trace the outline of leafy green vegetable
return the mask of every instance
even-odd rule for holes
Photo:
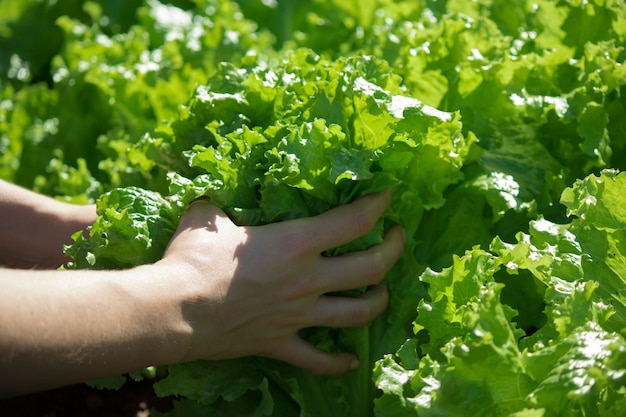
[[[408,231],[404,257],[384,279],[392,296],[385,314],[363,329],[305,329],[304,336],[322,349],[353,351],[361,358],[362,368],[339,379],[316,377],[294,367],[260,358],[172,365],[154,387],[159,395],[182,396],[170,415],[431,416],[617,416],[626,406],[626,253],[625,240],[626,142],[626,3],[622,0],[404,1],[400,0],[350,1],[225,0],[101,2],[75,0],[68,2],[30,1],[0,3],[0,176],[43,193],[78,203],[97,202],[98,220],[66,250],[73,257],[72,268],[122,268],[158,260],[186,207],[198,196],[208,196],[238,224],[255,225],[314,215],[373,191],[393,188],[392,204],[371,235],[326,253],[331,256],[375,245],[390,226],[400,224]],[[119,386],[124,378],[94,384]]]
[[[408,97],[394,94],[382,87],[397,88],[384,63],[369,57],[327,61],[308,50],[299,50],[273,67],[249,58],[247,69],[223,64],[207,85],[199,86],[180,119],[172,123],[171,149],[182,146],[192,148],[182,154],[189,160],[194,178],[173,177],[171,201],[179,202],[180,210],[171,209],[168,201],[130,187],[105,193],[98,201],[99,219],[90,229],[88,241],[76,234],[77,243],[67,250],[77,260],[76,267],[121,267],[154,261],[173,232],[176,217],[195,196],[207,195],[239,224],[255,225],[318,214],[365,194],[390,187],[394,189],[392,206],[371,235],[336,250],[332,254],[364,248],[381,241],[384,231],[391,225],[400,223],[413,235],[425,209],[443,204],[442,193],[449,184],[459,180],[463,158],[470,148],[460,133],[461,126],[457,115],[436,110]],[[392,298],[388,316],[365,328],[356,330],[315,329],[308,338],[323,348],[331,350],[349,349],[359,351],[363,362],[373,362],[384,352],[398,347],[410,334],[406,324],[423,291],[415,279],[422,266],[412,261],[409,250],[406,259],[388,279],[398,295],[414,294],[412,299]],[[283,381],[280,388],[286,391],[307,415],[322,406],[332,415],[344,415],[355,409],[367,414],[371,405],[361,399],[372,397],[371,366],[366,365],[357,373],[338,379],[314,377],[302,370],[260,359],[239,372],[255,369],[268,379]],[[202,382],[185,376],[203,364],[191,363],[175,367],[185,380],[173,384],[174,373],[157,386],[175,386],[187,392],[184,381]],[[222,399],[246,398],[247,390],[225,384],[219,392]],[[344,401],[336,402],[331,394],[339,389]],[[403,221],[402,211],[411,209],[413,215]],[[221,379],[229,382],[233,377],[221,373]],[[432,182],[433,174],[442,179]],[[245,381],[246,374],[236,377]]]
[[[560,225],[542,219],[532,222],[530,234],[519,233],[516,244],[507,244],[496,238],[491,246],[491,253],[474,248],[441,272],[427,271],[420,278],[429,284],[429,297],[420,302],[414,331],[428,333],[428,342],[418,346],[417,339],[411,339],[394,355],[387,355],[377,363],[375,374],[377,386],[385,392],[376,402],[376,416],[417,415],[534,415],[618,415],[626,400],[626,335],[623,316],[626,305],[624,278],[626,215],[622,196],[626,182],[626,175],[605,170],[599,177],[592,175],[564,191],[562,201],[576,218],[570,224]],[[534,295],[543,299],[546,323],[532,334],[527,334],[515,324],[516,311],[501,301],[511,280],[536,280],[543,288]],[[424,355],[418,358],[417,349]]]

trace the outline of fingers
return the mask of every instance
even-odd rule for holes
[[[275,352],[268,356],[291,364],[305,369],[315,375],[338,376],[345,374],[347,372],[358,368],[359,362],[355,355],[347,353],[329,353],[320,350],[296,336],[283,347],[285,348],[280,352]]]
[[[318,326],[339,328],[352,327],[360,327],[365,325],[384,312],[387,306],[389,298],[387,288],[383,285],[377,285],[367,290],[363,295],[356,297],[321,296],[311,314],[311,326]]]
[[[368,233],[373,227],[388,206],[391,198],[391,194],[389,190],[381,193],[373,193],[361,198],[350,204],[340,206],[318,216],[294,220],[281,224],[288,229],[285,234],[285,240],[282,245],[293,254],[300,255],[319,254],[326,250],[334,248],[350,242]]]
[[[390,269],[402,256],[405,240],[405,232],[401,227],[397,226],[390,229],[386,234],[382,243],[372,247],[365,251],[353,252],[336,257],[322,258],[321,270],[317,279],[322,293],[346,290],[370,286],[380,283]]]
[[[312,315],[315,317],[311,326],[344,327],[359,327],[368,323],[384,311],[388,302],[388,293],[386,287],[380,285],[370,289],[363,296],[354,298],[325,296],[321,297]],[[348,353],[329,353],[320,350],[296,336],[286,344],[280,352],[273,352],[270,356],[305,369],[314,374],[332,376],[339,376],[359,367],[359,362],[355,355]]]
[[[380,285],[372,288],[360,297],[353,298],[326,296],[320,297],[319,301],[311,316],[311,326],[344,327],[358,327],[366,324],[383,312],[388,304],[388,293],[386,287]],[[288,342],[281,346],[280,350],[269,352],[261,355],[284,361],[302,368],[316,375],[339,376],[358,368],[359,362],[355,355],[348,353],[331,353],[322,351],[301,339],[298,335],[294,335]]]

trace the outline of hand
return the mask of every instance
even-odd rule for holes
[[[367,250],[331,258],[322,256],[322,252],[349,242],[368,233],[389,204],[390,192],[367,195],[351,204],[339,207],[319,216],[254,227],[236,227],[220,209],[208,202],[196,201],[184,216],[160,264],[177,271],[181,287],[188,291],[182,310],[183,318],[191,328],[191,340],[183,360],[203,359],[222,359],[256,355],[278,359],[306,369],[315,374],[340,375],[359,366],[354,354],[322,352],[301,339],[298,334],[301,329],[314,326],[353,327],[365,325],[385,310],[388,300],[387,289],[379,283],[401,255],[404,244],[404,231],[399,227],[390,228],[382,243]],[[332,292],[370,286],[362,296],[352,298],[326,295]]]
[[[0,265],[17,268],[34,269],[55,269],[70,260],[63,255],[63,245],[72,243],[71,235],[75,232],[84,229],[97,219],[95,205],[78,205],[65,203],[43,195],[38,194],[10,183],[0,180]]]

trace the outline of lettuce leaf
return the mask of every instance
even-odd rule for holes
[[[623,315],[626,303],[623,268],[626,260],[624,194],[626,174],[606,169],[599,176],[591,175],[563,192],[562,201],[575,218],[569,224],[556,224],[543,219],[533,222],[530,234],[519,233],[516,244],[507,244],[496,238],[488,252],[477,248],[454,260],[454,265],[439,272],[428,270],[419,278],[429,284],[428,297],[421,301],[414,324],[415,333],[426,332],[428,343],[418,344],[418,338],[411,339],[394,355],[389,354],[376,364],[375,375],[376,385],[385,393],[376,402],[376,416],[509,415],[618,415],[626,400],[626,329]],[[542,299],[545,322],[536,329],[520,329],[516,323],[516,316],[533,303],[526,297],[514,307],[504,301],[509,282],[517,280],[532,280],[541,287],[533,296]]]

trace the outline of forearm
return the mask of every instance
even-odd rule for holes
[[[81,230],[95,221],[96,217],[95,206],[82,206],[67,204],[8,183],[0,180],[0,265],[23,268],[55,268],[67,261],[63,254],[63,245],[72,243],[71,236],[74,232]]]
[[[40,271],[0,270],[0,397],[48,389],[101,377],[116,375],[150,366],[178,362],[185,354],[190,331],[183,318],[178,297],[183,287],[169,279],[176,272],[152,266],[144,266],[126,271]]]

